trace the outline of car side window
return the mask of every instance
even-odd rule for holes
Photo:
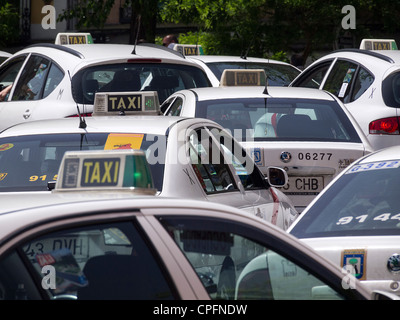
[[[353,80],[355,76],[358,65],[352,62],[344,60],[337,60],[329,74],[325,83],[323,89],[333,94],[344,101],[348,99],[350,92],[350,88],[354,80]]]
[[[324,62],[315,67],[311,70],[307,71],[305,71],[304,76],[302,73],[301,77],[297,80],[293,86],[298,87],[317,88],[317,90],[320,86],[332,62],[331,60]]]
[[[174,294],[170,287],[161,267],[138,228],[133,222],[115,222],[62,230],[54,232],[35,238],[24,244],[18,250],[20,255],[28,264],[28,271],[41,281],[39,285],[32,282],[32,278],[26,276],[26,270],[14,253],[0,263],[0,289],[5,299],[35,299],[42,288],[52,299],[88,299],[92,300],[133,299],[174,299]]]
[[[39,56],[31,56],[26,64],[22,73],[15,87],[13,96],[11,100],[38,100],[42,98],[42,93],[49,68],[50,64],[49,60],[43,57]]]
[[[197,178],[206,193],[214,193],[238,190],[231,173],[229,166],[225,162],[220,150],[211,138],[206,130],[204,129],[199,129],[192,132],[189,137],[189,154],[192,167],[195,172]]]
[[[181,97],[177,97],[170,106],[165,115],[168,116],[179,116],[181,112],[183,104],[183,100]]]
[[[243,186],[245,190],[258,189],[262,189],[266,187],[266,184],[263,182],[264,178],[261,173],[256,167],[253,162],[248,155],[243,147],[229,136],[223,133],[223,131],[217,128],[210,128],[211,132],[220,143],[225,154],[225,159],[231,163]]]
[[[201,280],[211,299],[238,300],[252,299],[261,300],[274,300],[287,299],[292,300],[325,299],[340,299],[344,297],[332,289],[332,287],[317,278],[310,270],[306,270],[293,260],[293,256],[286,252],[285,244],[266,238],[264,234],[260,234],[253,228],[217,218],[185,217],[167,217],[163,216],[160,221],[186,257]],[[303,266],[311,263],[302,259]]]
[[[20,70],[23,65],[26,58],[26,56],[19,56],[11,61],[7,62],[5,66],[0,70],[0,91],[9,86],[14,84],[16,78]],[[4,101],[8,101],[8,97],[5,98]]]
[[[367,70],[364,68],[360,67],[360,68],[355,79],[353,87],[350,101],[343,101],[346,102],[351,102],[356,100],[370,87],[374,80],[374,76]]]
[[[47,97],[58,85],[61,81],[63,79],[64,75],[63,71],[56,65],[53,63],[50,68],[46,81],[44,88],[43,94],[43,98]]]

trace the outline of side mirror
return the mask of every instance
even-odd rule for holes
[[[269,184],[274,187],[282,187],[286,185],[288,181],[288,176],[285,170],[281,168],[277,167],[268,167],[267,170],[267,179]]]

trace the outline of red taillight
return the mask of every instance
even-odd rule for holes
[[[80,115],[82,117],[91,117],[92,115],[92,113],[83,113]],[[73,115],[67,116],[67,118],[70,117],[79,117],[78,113]]]
[[[385,134],[394,135],[399,134],[399,121],[398,117],[389,117],[391,118],[386,118],[380,119],[373,121],[369,124],[369,133],[372,134]]]

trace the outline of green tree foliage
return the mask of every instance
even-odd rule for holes
[[[61,21],[70,19],[77,18],[76,28],[79,29],[85,28],[86,29],[93,28],[97,29],[102,30],[108,17],[115,0],[96,1],[94,0],[80,0],[74,8],[70,10],[65,10],[58,16],[57,21]]]
[[[0,2],[0,47],[5,47],[10,46],[17,43],[20,39],[19,17],[18,8],[9,3],[2,1],[4,2]]]

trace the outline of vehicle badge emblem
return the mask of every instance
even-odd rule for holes
[[[282,152],[280,156],[280,160],[285,163],[286,163],[290,162],[292,157],[290,153],[291,152],[285,152],[287,151],[283,152]]]
[[[395,273],[399,273],[400,271],[400,254],[394,253],[396,254],[393,254],[388,258],[387,267],[389,271]]]

